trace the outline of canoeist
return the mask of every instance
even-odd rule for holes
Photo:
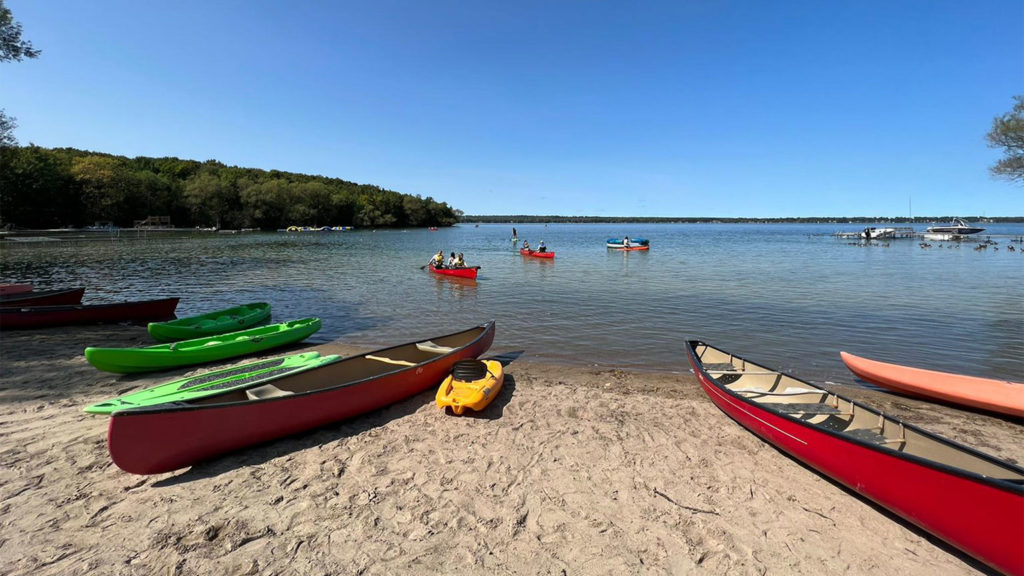
[[[464,258],[463,253],[459,252],[454,261],[454,266],[452,267],[458,268],[462,268],[466,267]]]
[[[452,269],[455,265],[456,256],[455,251],[451,252],[449,258],[447,262],[447,267]]]
[[[435,268],[444,268],[444,258],[443,251],[439,250],[437,254],[432,257],[428,264]]]
[[[625,248],[628,248],[632,245],[628,236],[625,236],[623,240],[623,244]]]
[[[537,251],[540,252],[546,252],[546,248],[545,241],[541,240],[538,245]]]
[[[523,243],[523,248],[521,249],[529,251],[530,249],[530,247],[528,241],[524,240]]]

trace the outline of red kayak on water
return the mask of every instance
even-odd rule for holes
[[[106,304],[80,305],[7,307],[0,307],[0,330],[49,327],[78,324],[131,322],[151,322],[171,320],[176,317],[174,312],[179,301],[177,297],[157,300],[125,302]]]
[[[758,436],[813,469],[1003,573],[1024,575],[1024,468],[941,437],[815,385],[696,340],[687,341],[686,352],[697,379],[711,400],[727,415]],[[796,493],[792,498],[797,505],[804,496]]]
[[[428,265],[428,267],[432,273],[449,276],[474,279],[477,277],[479,266],[459,268],[437,268]]]
[[[0,295],[0,306],[6,307],[13,306],[37,306],[70,305],[80,304],[85,291],[84,287],[71,289],[48,290],[42,291],[28,291],[14,294]]]
[[[527,256],[539,258],[553,259],[555,257],[555,253],[550,251],[543,251],[543,252],[530,249],[521,249],[520,252],[522,255]]]

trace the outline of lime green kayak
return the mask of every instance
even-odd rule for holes
[[[294,374],[332,363],[341,359],[338,355],[321,356],[316,351],[269,359],[179,379],[160,385],[95,404],[85,408],[85,412],[96,414],[109,414],[117,410],[181,401],[192,400],[232,390],[258,386],[285,376]]]
[[[110,348],[90,347],[85,350],[86,360],[100,370],[118,373],[130,373],[154,371],[215,361],[250,354],[301,341],[321,328],[320,318],[308,318],[285,323],[269,325],[236,332],[140,348]]]
[[[148,324],[148,331],[154,339],[165,342],[185,340],[233,332],[253,327],[269,319],[271,315],[271,305],[264,302],[256,302],[200,315],[164,322],[156,322]]]

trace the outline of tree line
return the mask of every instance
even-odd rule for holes
[[[960,216],[924,216],[909,218],[877,216],[829,217],[784,217],[766,218],[744,217],[620,217],[593,216],[519,215],[465,215],[459,221],[467,223],[506,223],[510,224],[525,223],[859,223],[924,224],[938,222],[949,222],[955,217],[964,218],[970,221],[1003,222],[1024,222],[1024,216],[1006,217]]]
[[[369,227],[442,226],[455,225],[462,213],[443,202],[334,178],[260,169],[228,166],[212,159],[204,162],[175,158],[127,157],[68,148],[47,148],[31,146],[0,146],[0,228],[53,228],[111,223],[123,228],[152,216],[169,216],[175,227],[201,227],[278,229],[290,226],[346,226]]]

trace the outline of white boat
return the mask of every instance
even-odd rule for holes
[[[969,225],[965,220],[958,218],[954,218],[949,226],[933,226],[926,229],[926,234],[945,234],[955,236],[963,236],[980,233],[986,229],[979,227]]]
[[[893,238],[896,232],[896,228],[890,228],[868,227],[863,230],[860,234],[861,239],[873,240]]]

